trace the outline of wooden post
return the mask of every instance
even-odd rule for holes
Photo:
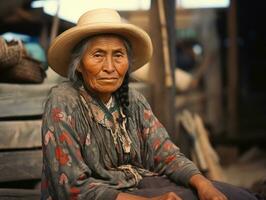
[[[50,36],[50,43],[55,39],[58,33],[59,24],[60,20],[58,14],[59,14],[60,6],[60,2],[61,1],[57,0],[57,8],[56,13],[53,18],[53,20]]]
[[[228,30],[229,46],[227,58],[228,84],[228,91],[227,95],[228,107],[228,132],[230,137],[235,137],[237,133],[238,127],[237,120],[237,110],[238,78],[238,64],[237,59],[238,55],[237,46],[237,36],[236,7],[236,0],[231,0],[231,4],[229,10],[227,18],[228,18]]]
[[[171,66],[170,56],[171,57],[170,53],[170,49],[169,42],[168,44],[170,34],[168,34],[166,17],[166,13],[165,6],[163,0],[159,0],[156,2],[158,2],[159,20],[161,28],[161,33],[163,52],[163,56],[165,72],[165,83],[166,87],[171,87],[173,84],[173,80]]]
[[[174,101],[175,91],[174,84],[168,84],[167,82],[168,88],[166,85],[166,71],[170,79],[174,81],[174,75],[173,71],[175,67],[174,57],[175,55],[175,0],[152,0],[151,3],[150,18],[149,16],[150,24],[150,35],[152,39],[154,50],[153,56],[151,62],[150,74],[151,82],[153,86],[153,104],[154,102],[153,110],[155,114],[162,123],[164,125],[174,141],[177,136],[175,132],[175,116]],[[167,32],[168,44],[163,44],[163,40],[162,36],[166,34],[161,31],[165,28],[161,26],[164,24],[160,21],[159,10],[159,6],[163,4],[163,6],[166,23]],[[168,70],[165,69],[166,65],[165,60],[169,60]],[[168,58],[164,57],[168,55]],[[163,49],[164,48],[169,48],[167,49]],[[171,81],[168,82],[171,83]]]
[[[220,133],[224,130],[223,122],[222,85],[221,67],[220,62],[219,44],[217,32],[215,24],[216,18],[216,14],[214,10],[208,10],[203,13],[202,12],[197,16],[201,18],[197,25],[199,30],[199,34],[200,40],[204,46],[204,53],[205,59],[203,64],[205,64],[206,70],[204,70],[204,80],[206,100],[206,116],[205,121],[212,126],[213,133]]]
[[[47,21],[44,21],[42,25],[42,29],[40,35],[40,43],[43,48],[45,51],[46,53],[47,51],[49,46],[48,35],[48,28]]]

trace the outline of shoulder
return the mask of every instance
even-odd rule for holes
[[[150,108],[150,106],[148,102],[142,93],[141,93],[135,89],[130,87],[129,90],[129,102],[131,106],[136,107],[134,106],[141,107],[139,106],[144,107]]]
[[[53,98],[55,99],[60,98],[60,100],[68,100],[73,99],[73,100],[77,98],[78,96],[78,91],[71,82],[67,81],[66,81],[57,85],[52,88],[51,89],[50,93],[49,98]]]
[[[135,89],[131,87],[129,87],[129,99],[130,103],[134,103],[145,100],[145,98],[140,92]]]
[[[74,86],[71,82],[67,81],[65,82],[63,82],[51,88],[50,92],[48,96],[47,104],[51,106],[52,107],[66,107],[69,109],[73,109],[77,105],[79,98],[78,90]]]

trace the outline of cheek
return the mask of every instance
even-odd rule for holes
[[[128,61],[127,61],[123,63],[117,68],[117,70],[118,74],[123,77],[124,77],[124,76],[128,70]]]
[[[81,68],[82,72],[94,76],[98,74],[100,72],[101,68],[100,66],[94,63],[90,62],[89,62],[85,60],[86,61],[83,61]]]
[[[83,71],[82,74],[83,79],[86,83],[88,86],[93,87],[93,85],[95,85],[96,80],[94,75],[90,73],[87,71]]]
[[[91,86],[95,81],[95,78],[99,71],[97,68],[89,67],[91,68],[86,67],[86,65],[84,65],[84,62],[83,64],[80,68],[80,70],[79,70],[82,75],[83,78],[86,83]]]

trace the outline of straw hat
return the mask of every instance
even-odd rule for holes
[[[133,60],[131,72],[136,70],[145,64],[149,61],[152,55],[152,49],[153,51],[151,40],[147,33],[143,30],[136,26],[128,23],[123,22],[119,14],[115,10],[109,9],[96,9],[88,11],[81,16],[78,21],[77,25],[67,30],[58,36],[52,43],[49,49],[48,54],[48,62],[50,66],[54,71],[63,76],[67,77],[68,70],[72,49],[83,39],[89,36],[105,33],[109,33],[116,34],[120,35],[128,39],[132,46]]]

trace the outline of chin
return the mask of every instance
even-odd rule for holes
[[[108,87],[103,87],[95,89],[98,91],[96,92],[103,93],[113,93],[118,90],[120,86],[119,87],[115,87],[107,86]]]

